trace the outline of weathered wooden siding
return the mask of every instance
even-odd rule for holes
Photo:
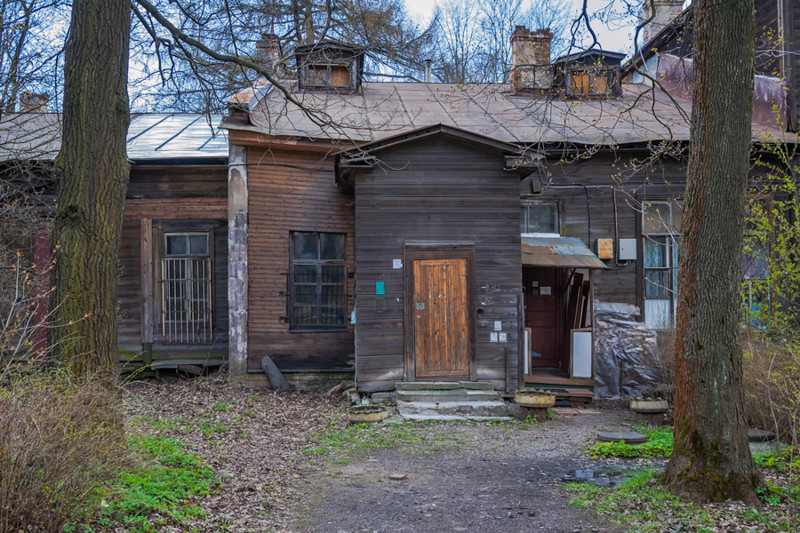
[[[365,391],[388,390],[404,378],[404,269],[393,269],[393,259],[404,258],[404,242],[474,243],[477,380],[492,380],[497,388],[504,388],[506,371],[514,384],[518,378],[518,297],[521,293],[520,213],[518,176],[502,172],[502,157],[497,153],[487,153],[440,136],[406,144],[403,148],[379,152],[384,165],[355,177],[356,224],[357,378],[359,389]],[[500,321],[509,338],[506,344],[489,342],[495,321]],[[385,282],[385,295],[375,295],[378,281]]]
[[[261,150],[248,146],[249,231],[248,237],[249,281],[248,351],[248,371],[259,372],[261,358],[270,355],[283,370],[331,370],[344,367],[353,352],[353,329],[347,319],[347,326],[338,331],[296,332],[289,329],[287,302],[290,243],[290,233],[296,231],[345,233],[345,269],[348,274],[354,272],[353,213],[353,198],[338,191],[333,174],[333,159],[319,152]],[[348,277],[346,291],[347,317],[353,308],[353,281]]]
[[[561,232],[563,236],[579,238],[596,253],[596,239],[615,238],[615,255],[618,249],[618,238],[637,238],[637,248],[641,248],[641,206],[644,201],[683,197],[685,187],[685,164],[672,160],[660,162],[650,168],[634,171],[628,166],[632,158],[643,159],[647,153],[619,154],[619,161],[612,154],[596,154],[589,160],[580,160],[569,163],[549,162],[542,178],[544,189],[541,194],[524,195],[522,199],[559,201],[561,213]],[[620,261],[610,260],[605,262],[609,270],[597,270],[594,275],[594,298],[603,302],[617,302],[643,306],[641,290],[643,282],[638,261]]]
[[[118,339],[119,349],[123,351],[138,352],[142,350],[141,331],[141,310],[142,305],[140,237],[140,221],[136,219],[125,219],[123,223],[119,256],[118,315]]]
[[[153,328],[152,358],[154,362],[175,359],[201,361],[210,357],[217,359],[226,355],[228,330],[227,295],[227,168],[218,166],[160,167],[133,166],[127,194],[120,252],[119,309],[119,345],[122,358],[130,359],[132,355],[145,351],[147,336],[143,331],[144,314],[148,312]],[[209,345],[164,345],[161,341],[161,322],[158,283],[159,278],[161,241],[165,231],[213,230],[214,299],[213,308],[213,343]],[[145,266],[142,239],[150,227],[152,241],[150,247],[152,264]],[[150,269],[150,288],[143,287],[143,271]],[[151,303],[146,307],[146,294],[152,294]]]

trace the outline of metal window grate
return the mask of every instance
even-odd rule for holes
[[[164,344],[210,344],[212,340],[212,309],[211,258],[162,258],[162,278],[161,282],[162,306],[162,331]]]

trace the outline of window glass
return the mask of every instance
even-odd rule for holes
[[[178,234],[166,234],[166,255],[170,256],[187,255],[188,251],[188,244],[186,235]]]
[[[296,259],[318,259],[318,233],[293,232],[293,244],[294,250],[293,257]]]
[[[558,212],[556,204],[527,204],[522,207],[521,233],[544,233],[559,234],[558,221]]]
[[[645,268],[665,268],[669,266],[668,259],[668,241],[669,237],[647,237],[644,242],[644,264]]]
[[[344,234],[322,233],[320,236],[320,255],[321,259],[344,259]]]
[[[208,255],[208,235],[188,235],[188,243],[189,255],[203,256]]]
[[[642,225],[644,284],[644,306],[645,322],[652,327],[662,329],[669,327],[674,322],[676,306],[677,279],[677,267],[679,244],[678,228],[681,222],[681,208],[676,202],[647,202],[643,204]]]
[[[345,326],[346,302],[346,274],[344,261],[345,251],[345,234],[325,233],[292,232],[292,264],[290,280],[290,327],[313,328],[340,327]]]

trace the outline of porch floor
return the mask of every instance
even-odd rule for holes
[[[567,400],[573,403],[585,403],[589,401],[593,398],[593,389],[594,381],[590,378],[570,378],[568,374],[559,368],[533,368],[529,374],[525,376],[525,384],[526,388],[539,388],[554,391],[558,400]]]

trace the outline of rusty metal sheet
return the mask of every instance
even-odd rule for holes
[[[531,237],[522,237],[522,265],[573,268],[606,269],[606,265],[578,238],[548,236],[544,237],[537,236]]]

